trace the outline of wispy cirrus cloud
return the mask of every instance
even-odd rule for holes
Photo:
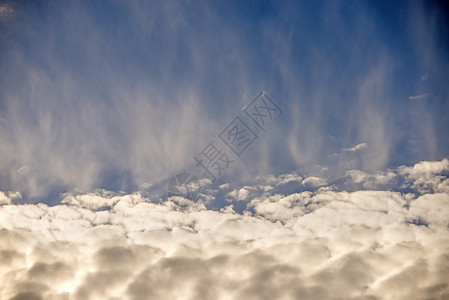
[[[3,1],[0,5],[0,285],[0,299],[440,299],[449,297],[448,274],[449,140],[445,138],[449,124],[447,19],[443,5],[436,2],[253,2],[231,1],[224,2],[136,1],[89,2]],[[192,158],[221,133],[239,115],[257,138],[240,156],[227,153],[236,162],[213,184]],[[284,112],[263,130],[243,110],[261,90],[266,90]],[[168,180],[180,172],[190,172],[198,178],[198,201],[166,196]],[[222,143],[219,153],[230,150]]]
[[[344,148],[343,151],[353,152],[356,151],[360,150],[366,147],[368,145],[365,143],[360,143],[354,146],[355,147],[348,148]]]
[[[423,159],[439,159],[447,153],[447,143],[438,137],[448,121],[444,111],[447,88],[441,83],[447,61],[440,42],[439,27],[433,26],[442,22],[435,7],[424,7],[414,4],[387,7],[392,14],[404,13],[406,18],[392,18],[393,26],[383,28],[384,4],[342,3],[325,2],[320,5],[289,2],[252,5],[210,3],[200,6],[196,4],[134,1],[130,3],[93,4],[89,2],[72,3],[68,6],[41,2],[27,5],[16,2],[3,5],[3,11],[12,10],[14,17],[2,21],[0,129],[0,186],[6,190],[20,190],[25,201],[45,201],[45,196],[76,190],[88,192],[96,188],[130,191],[163,182],[193,164],[193,157],[212,139],[262,90],[267,90],[286,112],[227,175],[237,180],[295,169],[310,170],[341,149],[362,142],[370,146],[350,157],[352,151],[326,161],[330,169],[339,169],[339,175],[352,168],[375,170]],[[430,91],[440,109],[399,100]],[[402,74],[429,74],[426,80],[412,78]],[[316,19],[309,12],[315,12],[322,17]],[[400,36],[402,44],[389,35]],[[404,46],[411,57],[404,57]],[[422,45],[434,45],[424,49]]]
[[[430,93],[424,93],[426,94],[422,94],[411,96],[409,96],[409,100],[423,100],[428,98],[433,95]]]
[[[0,21],[4,21],[5,20],[10,16],[13,14],[13,8],[9,5],[7,3],[4,3],[0,4]]]

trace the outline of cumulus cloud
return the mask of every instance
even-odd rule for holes
[[[327,184],[326,179],[314,176],[312,176],[305,178],[301,183],[302,185],[316,187],[324,186]]]
[[[256,184],[233,188],[233,201],[246,201],[246,210],[239,214],[232,209],[232,203],[220,210],[209,210],[203,204],[172,197],[163,202],[154,202],[138,193],[120,195],[103,191],[87,194],[67,195],[61,204],[53,206],[42,204],[15,204],[6,200],[0,208],[0,278],[2,282],[0,298],[5,299],[296,299],[409,299],[413,298],[444,299],[449,296],[447,278],[449,274],[449,192],[441,190],[420,189],[415,193],[406,193],[387,189],[348,191],[329,186],[286,194],[278,193],[275,187],[288,175],[265,177],[265,186],[270,180],[272,189],[262,189]],[[402,183],[412,187],[423,177],[430,179],[442,176],[446,179],[447,159],[439,162],[422,162],[410,167],[401,167],[383,174],[351,173],[350,177],[363,184],[385,183],[390,173],[409,178]],[[1,193],[2,199],[13,194]],[[220,188],[232,188],[230,183]]]
[[[13,201],[21,198],[21,194],[18,192],[4,192],[0,191],[0,205],[5,204],[11,204]]]
[[[382,188],[391,184],[393,180],[397,177],[396,173],[391,171],[383,172],[374,172],[368,173],[363,171],[357,170],[348,170],[346,173],[350,182],[357,184],[361,184],[365,188],[371,189]]]
[[[243,188],[240,188],[242,189],[231,191],[233,192],[229,192],[228,195],[235,198],[239,201],[243,201],[247,199],[249,194],[249,191],[247,189]]]
[[[98,4],[87,0],[67,3],[10,1],[0,4],[0,207],[0,299],[408,299],[449,299],[449,160],[432,161],[447,155],[448,139],[438,138],[446,135],[448,61],[441,30],[447,22],[438,5],[413,2],[400,4],[326,1],[318,5],[302,2],[210,2],[199,4],[180,1],[114,1]],[[219,134],[261,90],[267,90],[286,113],[263,132],[247,117],[258,138],[216,183],[200,178],[197,200],[163,196],[168,179],[180,171],[203,174],[202,170],[191,171],[194,156]],[[431,96],[432,106],[420,101],[411,101]],[[406,75],[427,73],[424,77]]]
[[[412,183],[412,187],[416,189],[421,192],[430,191],[436,191],[434,192],[443,191],[447,191],[447,175],[449,172],[449,159],[444,159],[440,161],[423,161],[418,163],[411,167],[400,167],[398,171],[400,175],[404,176],[405,180],[409,183]]]

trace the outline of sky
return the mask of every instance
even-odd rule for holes
[[[449,247],[449,84],[449,11],[443,1],[76,1],[0,1],[0,261],[0,299],[148,299],[207,299],[446,299],[449,295]],[[170,193],[188,177],[196,193]]]

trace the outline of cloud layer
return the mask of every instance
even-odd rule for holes
[[[383,173],[349,173],[344,184],[357,183],[372,188],[349,192],[334,184],[286,194],[277,193],[278,187],[310,181],[294,174],[258,178],[259,184],[237,187],[223,185],[218,188],[227,190],[228,204],[219,210],[208,210],[204,203],[173,197],[163,202],[153,202],[139,194],[118,195],[106,192],[72,195],[68,194],[60,205],[52,206],[41,204],[13,205],[14,193],[1,193],[0,222],[0,281],[0,298],[8,299],[446,299],[449,295],[449,194],[448,185],[449,160],[421,162],[411,167],[403,167]],[[232,206],[243,201],[247,208],[241,213],[236,213]],[[399,177],[402,185],[395,190],[380,187],[396,185]]]
[[[67,4],[43,1],[7,2],[0,6],[0,184],[2,190],[19,190],[26,201],[44,201],[50,195],[77,190],[88,192],[96,188],[133,192],[148,183],[162,182],[194,163],[193,158],[263,89],[282,106],[285,113],[257,142],[228,174],[237,180],[273,173],[306,168],[324,160],[340,169],[378,170],[418,161],[440,159],[446,155],[449,145],[445,136],[449,125],[447,75],[448,69],[446,19],[440,5],[419,2],[371,3],[323,1],[318,4],[294,1],[246,3],[240,1],[195,3],[138,0],[129,2],[113,1],[98,3],[83,1]],[[408,101],[409,97],[432,94],[418,101]],[[344,148],[345,155],[332,156]]]
[[[449,38],[446,11],[438,2],[389,2],[209,1],[205,2],[165,1],[4,1],[0,3],[0,299],[372,299],[449,299],[449,168],[447,135],[449,103]],[[192,159],[237,117],[251,125],[258,140],[239,157],[229,152],[233,167],[212,185]],[[285,112],[263,131],[242,110],[264,89]],[[195,173],[201,187],[198,201],[160,195],[165,192],[168,179],[180,172]]]

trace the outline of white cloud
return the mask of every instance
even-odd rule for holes
[[[5,193],[0,191],[0,205],[3,204],[11,204],[11,200]]]
[[[246,189],[245,188],[241,188],[237,190],[234,190],[228,193],[227,196],[233,198],[231,199],[235,199],[238,201],[243,201],[247,200],[248,197],[250,192]]]
[[[121,197],[111,195],[103,194],[88,193],[90,194],[68,195],[62,199],[61,203],[66,204],[73,205],[79,207],[81,207],[92,210],[96,210],[105,207],[109,207],[113,205],[119,201]]]
[[[360,184],[365,188],[374,189],[384,186],[392,182],[397,176],[394,172],[390,171],[386,172],[377,172],[369,173],[358,170],[349,170],[345,173],[350,179],[353,183]]]
[[[351,148],[344,148],[343,151],[353,152],[363,149],[367,147],[367,144],[365,143],[360,143]]]
[[[2,283],[0,298],[5,299],[145,299],[296,299],[361,299],[408,299],[416,297],[437,299],[449,296],[449,287],[446,279],[449,275],[449,262],[447,255],[449,248],[449,195],[445,188],[448,178],[440,182],[440,191],[425,190],[421,196],[386,190],[347,192],[324,188],[311,191],[288,194],[271,194],[258,186],[246,186],[236,189],[235,199],[247,198],[247,211],[239,215],[229,206],[218,211],[207,210],[204,205],[187,200],[179,201],[175,196],[162,203],[153,203],[139,194],[115,195],[102,191],[87,194],[67,195],[64,202],[58,205],[32,204],[20,205],[7,201],[0,208],[0,279]],[[411,167],[402,167],[397,170],[417,181],[422,175],[430,180],[446,169],[446,160],[440,162],[423,162]],[[371,184],[379,174],[361,173],[353,173],[358,182]],[[284,179],[279,177],[271,183],[274,187]],[[259,196],[251,194],[251,190],[260,192]]]
[[[439,174],[445,171],[449,171],[449,159],[444,159],[441,161],[423,161],[416,164],[412,167],[408,167],[404,166],[399,169],[399,173],[402,175],[408,176],[412,178],[417,179],[421,177],[430,177],[436,175],[434,174]]]
[[[20,193],[18,192],[4,192],[0,191],[0,205],[6,204],[10,204],[15,200],[19,199],[22,197]]]
[[[326,179],[314,176],[312,176],[305,178],[301,183],[301,184],[306,186],[317,187],[324,186],[327,184]]]
[[[272,196],[266,197],[261,197],[253,199],[250,203],[250,207],[254,207],[255,212],[260,215],[269,220],[287,222],[292,220],[299,216],[304,215],[305,203],[310,199],[308,191],[300,194],[293,194],[286,196],[281,195],[277,194]]]
[[[433,95],[430,93],[424,93],[426,94],[422,94],[411,96],[409,96],[409,100],[423,100],[428,98]]]
[[[300,175],[296,174],[282,174],[278,176],[275,181],[278,184],[276,185],[284,184],[292,182],[301,182],[302,178]]]
[[[404,177],[407,182],[412,184],[412,187],[422,193],[436,191],[440,189],[444,192],[446,183],[445,180],[446,175],[444,174],[449,172],[449,159],[444,159],[440,161],[423,161],[416,164],[412,167],[408,167],[404,166],[398,168],[398,174]]]
[[[357,26],[348,26],[342,3],[328,2],[320,11],[325,23],[303,17],[291,3],[276,5],[280,23],[262,17],[254,39],[248,40],[246,23],[230,22],[224,10],[213,5],[192,6],[170,2],[159,4],[135,1],[119,3],[110,12],[125,11],[117,23],[81,3],[73,3],[67,9],[55,4],[43,5],[37,14],[26,4],[13,26],[1,30],[0,38],[7,38],[2,63],[1,83],[2,115],[0,119],[0,180],[5,190],[20,190],[24,195],[42,197],[60,187],[85,191],[66,195],[59,205],[32,204],[17,205],[20,194],[0,191],[0,299],[428,299],[448,299],[449,258],[448,215],[448,161],[418,163],[412,167],[377,172],[392,161],[392,153],[407,135],[422,142],[422,147],[409,147],[420,157],[440,157],[446,147],[437,138],[447,120],[425,108],[418,108],[414,115],[396,113],[399,106],[394,100],[404,86],[395,87],[394,75],[403,72],[400,54],[379,38],[370,6],[351,5]],[[190,163],[195,154],[222,130],[234,108],[250,100],[262,81],[283,94],[286,114],[272,136],[277,138],[270,144],[261,138],[232,171],[243,178],[278,171],[287,168],[301,170],[345,146],[334,164],[348,176],[342,180],[357,187],[346,191],[324,175],[334,172],[329,168],[304,179],[298,174],[267,175],[254,185],[222,184],[219,189],[232,203],[216,212],[204,207],[216,198],[211,182],[201,181],[203,204],[173,196],[164,203],[154,203],[140,194],[89,192],[94,188],[109,183],[117,190],[131,186],[154,187]],[[426,15],[419,2],[414,2],[403,11],[415,41],[412,48],[423,60],[421,69],[430,72],[433,86],[443,85],[447,66],[438,42],[435,12]],[[335,38],[296,43],[308,35],[308,26],[296,26],[296,30],[278,30],[297,23],[317,25],[318,31]],[[11,15],[13,4],[0,4],[0,21]],[[340,59],[331,53],[346,53],[351,60],[342,74]],[[410,126],[405,135],[399,134],[404,124]],[[343,36],[351,32],[351,48]],[[236,204],[247,205],[240,215]],[[410,96],[411,100],[429,97],[425,95]],[[261,73],[261,61],[269,62]],[[298,65],[298,49],[303,60]]]

